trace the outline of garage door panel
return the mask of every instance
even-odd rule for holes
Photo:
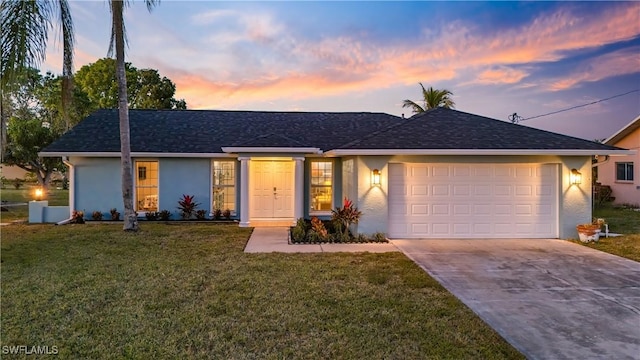
[[[404,174],[404,176],[390,176],[389,197],[389,236],[393,238],[436,238],[450,237],[473,238],[500,237],[538,237],[542,238],[557,237],[557,194],[554,190],[557,186],[557,165],[521,164],[391,164],[389,174]],[[417,190],[406,195],[406,188]],[[405,187],[396,185],[399,183],[406,184]],[[417,177],[412,174],[422,175]]]

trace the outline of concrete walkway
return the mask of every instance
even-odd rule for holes
[[[396,246],[468,306],[510,343],[530,359],[640,359],[640,263],[562,240],[526,239],[506,240],[392,240]]]
[[[250,253],[268,253],[272,252],[291,253],[308,253],[331,252],[370,252],[374,253],[387,252],[395,252],[399,250],[392,244],[388,243],[354,244],[288,244],[288,227],[259,227],[254,229],[246,246],[243,252]]]

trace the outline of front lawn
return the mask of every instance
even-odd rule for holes
[[[640,261],[640,212],[608,205],[597,209],[594,213],[594,217],[599,218],[604,218],[608,224],[611,232],[621,233],[625,236],[604,238],[604,233],[597,243],[582,244],[596,249],[633,260]]]
[[[357,358],[367,359],[396,358],[523,358],[520,354],[459,301],[401,253],[371,254],[332,253],[310,254],[246,254],[242,252],[250,233],[249,229],[207,224],[143,224],[139,234],[124,233],[119,225],[98,224],[58,226],[46,225],[10,225],[2,228],[2,289],[0,345],[55,346],[62,358],[235,358]]]

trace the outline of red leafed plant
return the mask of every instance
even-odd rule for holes
[[[182,198],[178,202],[179,206],[178,207],[181,213],[182,219],[186,220],[190,219],[193,215],[196,209],[199,204],[194,201],[194,195],[185,195],[183,194]]]
[[[328,232],[322,221],[317,217],[316,218],[315,216],[311,218],[311,224],[312,230],[316,232],[322,239],[326,239],[328,235]]]
[[[345,197],[343,203],[343,207],[332,210],[332,221],[337,225],[338,225],[343,232],[345,236],[348,235],[349,227],[352,224],[357,224],[362,214],[363,213],[353,206],[353,202]]]

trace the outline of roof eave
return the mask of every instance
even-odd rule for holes
[[[318,148],[310,147],[222,147],[222,151],[226,153],[287,153],[293,153],[316,154],[321,154],[322,150]]]
[[[236,155],[225,153],[169,153],[147,152],[131,152],[131,157],[141,158],[139,157],[160,158],[207,158],[236,157]],[[121,157],[121,152],[59,152],[53,151],[51,152],[41,152],[37,155],[41,157],[84,157],[117,158]]]
[[[640,115],[633,120],[628,124],[623,127],[604,141],[604,144],[613,145],[634,131],[635,129],[640,128]]]
[[[338,156],[375,155],[504,155],[551,155],[574,156],[611,155],[632,155],[636,152],[632,150],[595,150],[573,149],[338,149],[325,152],[325,156],[333,157]]]

